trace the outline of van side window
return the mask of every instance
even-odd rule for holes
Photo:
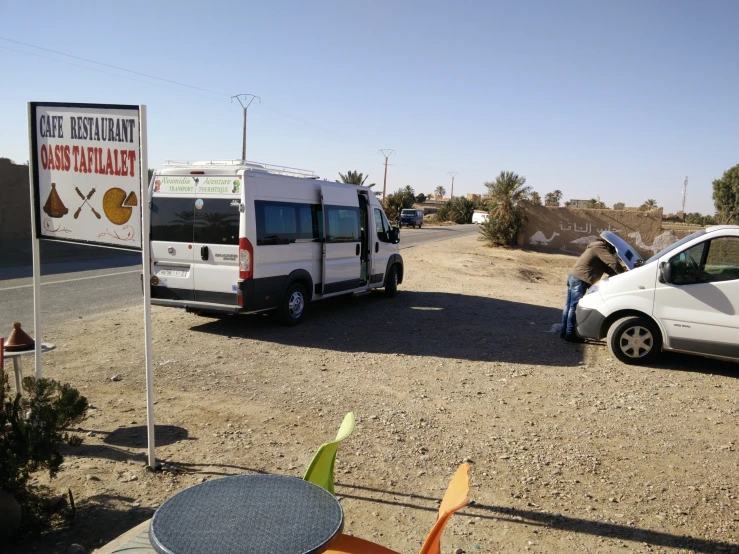
[[[672,258],[670,262],[674,276],[673,283],[679,285],[719,282],[739,279],[739,237],[720,237],[699,244],[688,249]]]
[[[382,242],[391,242],[388,235],[389,231],[389,225],[381,210],[375,207],[374,211],[374,215],[378,240]]]
[[[327,242],[360,242],[360,227],[359,208],[354,207],[336,206],[325,206],[326,212],[327,227],[326,238]]]
[[[739,279],[739,237],[721,237],[710,241],[705,263],[703,270],[703,276],[706,282],[718,282]]]
[[[673,280],[673,284],[678,285],[686,285],[700,283],[704,282],[702,276],[703,257],[708,242],[703,242],[688,249],[671,258],[669,262],[672,267]]]
[[[323,237],[323,221],[321,205],[300,205],[299,210],[299,217],[300,223],[299,238],[302,240],[309,240],[313,241],[318,240]]]
[[[262,201],[255,201],[255,215],[257,231],[257,245],[280,245],[289,244],[301,240],[318,240],[322,234],[322,217],[320,205],[315,205],[284,202]]]

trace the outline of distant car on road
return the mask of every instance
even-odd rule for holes
[[[399,227],[407,226],[411,226],[414,228],[418,227],[421,228],[423,224],[423,210],[417,209],[403,209],[400,216]]]

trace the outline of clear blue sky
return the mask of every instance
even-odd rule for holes
[[[458,171],[454,194],[478,192],[503,169],[518,172],[541,194],[560,188],[566,199],[599,197],[610,206],[619,200],[635,206],[651,196],[669,211],[678,210],[684,176],[689,176],[688,210],[713,213],[711,181],[739,161],[739,1],[505,2],[186,2],[0,2],[1,37],[212,90],[215,94],[166,83],[0,39],[0,156],[27,161],[27,100],[147,104],[149,116],[149,158],[151,167],[160,167],[165,159],[217,159],[241,157],[241,110],[227,98],[237,93],[257,93],[263,101],[249,110],[248,159],[311,169],[331,180],[350,168],[365,172],[381,187],[383,167],[378,148],[395,148],[387,184],[391,191],[408,184],[427,194],[440,184],[450,189],[448,171]]]

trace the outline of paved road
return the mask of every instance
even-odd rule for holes
[[[103,259],[91,259],[49,264],[42,264],[41,292],[42,322],[45,327],[54,326],[93,314],[130,307],[141,303],[140,257],[129,255]],[[0,336],[7,336],[14,320],[22,322],[25,330],[33,332],[33,300],[31,268],[27,266],[0,268]],[[426,243],[478,232],[476,225],[446,227],[430,227],[419,229],[404,228],[401,232],[400,249],[409,248]]]

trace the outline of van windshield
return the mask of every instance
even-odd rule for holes
[[[402,215],[409,216],[416,216],[416,210],[408,209],[403,209],[401,213]]]
[[[678,248],[684,244],[696,238],[706,234],[706,230],[700,230],[670,245],[654,255],[644,262],[644,266],[645,265],[657,260],[672,251]]]

